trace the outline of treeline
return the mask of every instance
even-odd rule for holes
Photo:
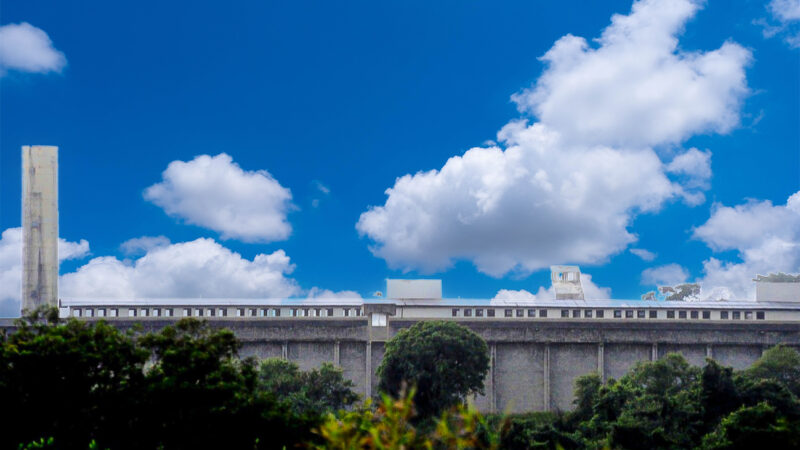
[[[277,360],[258,361],[237,358],[240,344],[230,330],[213,330],[205,323],[194,320],[183,320],[156,333],[124,332],[105,322],[58,321],[57,311],[40,311],[18,322],[15,332],[0,335],[0,399],[5,417],[0,425],[0,448],[7,449],[46,446],[61,448],[144,449],[216,448],[220,449],[289,448],[318,439],[312,429],[320,424],[326,413],[347,407],[358,399],[351,382],[343,378],[341,371],[328,364],[309,372],[300,372],[295,364]]]
[[[552,416],[533,414],[504,419],[494,418],[495,423],[507,420],[507,431],[503,437],[503,447],[513,449],[562,447],[566,449],[589,448],[662,449],[707,449],[800,448],[800,354],[788,347],[779,346],[770,349],[747,370],[736,371],[709,359],[703,368],[690,366],[680,354],[670,354],[658,361],[640,363],[620,379],[603,383],[597,374],[584,375],[576,381],[574,411]]]
[[[710,360],[701,368],[689,365],[680,355],[672,354],[658,361],[640,363],[621,379],[604,382],[594,373],[577,379],[575,407],[571,412],[483,416],[464,400],[481,391],[488,364],[487,346],[480,337],[454,322],[420,322],[388,342],[379,373],[382,395],[377,401],[362,401],[340,370],[329,364],[304,372],[291,362],[275,359],[260,361],[238,358],[239,343],[231,331],[211,329],[208,324],[188,318],[150,334],[135,329],[124,332],[104,322],[59,321],[55,311],[41,311],[18,321],[14,332],[0,334],[0,397],[5,415],[0,434],[0,448],[150,449],[215,448],[235,449],[284,448],[394,449],[507,448],[745,449],[763,445],[769,448],[800,448],[800,354],[786,346],[770,349],[748,369],[736,371]]]

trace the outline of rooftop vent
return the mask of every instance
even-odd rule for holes
[[[386,298],[391,299],[442,299],[442,282],[438,279],[414,279],[410,280],[404,279],[387,279],[387,289]]]
[[[584,300],[584,295],[580,279],[580,270],[578,266],[573,266],[559,265],[557,266],[551,266],[551,278],[556,297],[556,300]]]

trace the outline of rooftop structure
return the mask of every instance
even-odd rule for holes
[[[387,279],[387,290],[386,299],[442,299],[442,283],[440,279]]]
[[[577,266],[559,265],[551,266],[551,280],[555,293],[556,300],[584,300],[584,295],[580,278],[580,268]]]
[[[763,276],[759,275],[754,281],[756,282],[756,302],[791,302],[800,304],[800,276],[795,276],[784,274],[772,274],[768,276]]]

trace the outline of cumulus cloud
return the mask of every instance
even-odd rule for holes
[[[653,261],[657,256],[655,253],[645,249],[637,248],[632,248],[628,251],[645,261]]]
[[[548,66],[533,87],[514,96],[521,109],[538,115],[540,122],[512,121],[498,132],[498,145],[474,148],[449,159],[441,169],[401,176],[387,192],[385,205],[372,207],[360,216],[356,230],[373,241],[371,251],[394,268],[432,272],[447,269],[457,260],[470,260],[482,272],[497,277],[512,271],[525,273],[549,266],[552,262],[601,263],[637,239],[627,228],[637,213],[657,211],[665,201],[681,197],[692,206],[703,201],[702,189],[708,189],[710,153],[690,148],[665,164],[651,145],[672,145],[698,132],[727,132],[738,123],[738,107],[747,90],[743,71],[750,58],[749,52],[731,41],[713,51],[688,53],[677,50],[677,37],[686,21],[697,11],[697,4],[688,0],[648,0],[635,3],[630,16],[615,16],[593,49],[581,37],[565,36],[543,57]]]
[[[137,238],[133,238],[120,244],[120,248],[126,255],[134,255],[147,253],[150,250],[155,248],[167,246],[171,243],[169,239],[164,236],[144,236]]]
[[[287,213],[292,207],[290,190],[285,188],[266,171],[243,171],[228,154],[223,153],[215,156],[201,155],[188,162],[172,161],[162,175],[162,181],[147,188],[144,192],[145,199],[159,206],[171,216],[183,219],[188,223],[211,229],[220,233],[223,239],[237,239],[246,242],[268,242],[287,239],[292,231],[287,219]]]
[[[202,238],[197,240],[150,248],[143,256],[130,262],[107,256],[94,258],[74,272],[65,274],[61,277],[60,290],[63,295],[69,297],[104,298],[228,297],[288,297],[302,292],[295,281],[287,277],[295,267],[282,249],[269,254],[258,254],[251,261],[224,247],[212,239]]]
[[[698,280],[702,286],[702,297],[710,299],[754,299],[755,286],[752,280],[755,275],[781,271],[793,273],[800,273],[800,190],[789,197],[785,205],[774,205],[769,201],[759,201],[751,200],[743,204],[731,207],[718,204],[714,205],[711,216],[707,222],[693,230],[693,237],[703,241],[713,250],[717,252],[734,250],[738,255],[739,261],[724,261],[714,257],[707,259],[703,265],[703,277]]]
[[[555,292],[553,287],[545,288],[540,286],[536,294],[534,294],[526,290],[511,290],[503,289],[499,290],[492,300],[500,301],[505,300],[515,301],[550,300],[555,299]],[[581,283],[584,293],[584,298],[589,300],[604,299],[611,298],[611,289],[606,287],[600,287],[593,282],[590,274],[583,273],[581,276]]]
[[[66,59],[63,53],[55,49],[51,40],[45,31],[25,22],[17,24],[8,24],[0,27],[0,77],[10,70],[36,73],[59,72],[66,66]]]
[[[687,21],[699,9],[701,2],[685,0],[643,0],[634,3],[630,15],[613,15],[611,24],[596,41],[597,47],[592,47],[585,38],[568,35],[561,38],[541,59],[547,64],[547,68],[532,88],[523,91],[513,97],[520,110],[533,113],[544,123],[561,131],[564,135],[583,143],[638,147],[680,142],[697,133],[710,132],[726,133],[738,124],[740,103],[748,91],[744,69],[751,57],[750,52],[738,44],[726,42],[718,49],[706,52],[688,52],[680,50],[677,37]]]
[[[642,284],[648,285],[665,286],[671,286],[683,283],[689,278],[689,273],[685,268],[678,264],[673,263],[646,269],[642,272],[641,278]]]
[[[22,227],[16,227],[4,230],[0,238],[0,317],[16,317],[20,313],[22,266]],[[85,239],[78,242],[72,242],[59,238],[58,248],[59,260],[77,259],[87,256],[89,252],[89,244]]]

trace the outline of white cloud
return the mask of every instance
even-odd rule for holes
[[[681,194],[686,202],[691,205],[699,205],[705,201],[705,194],[701,192],[710,188],[710,181],[712,173],[711,168],[711,151],[700,151],[694,147],[685,152],[676,156],[666,167],[666,171],[677,176],[682,188]]]
[[[325,299],[329,299],[333,300],[338,299],[358,299],[362,298],[360,294],[352,290],[334,291],[326,289],[316,288],[318,287],[312,287],[307,293],[307,298]]]
[[[0,237],[0,317],[18,316],[20,311],[22,264],[22,227],[5,229]],[[59,238],[59,245],[58,252],[60,261],[85,257],[89,254],[89,244],[85,239],[78,242],[72,242]]]
[[[754,21],[754,24],[761,26],[765,38],[771,38],[777,35],[782,36],[784,41],[792,48],[800,48],[800,0],[773,0],[766,6],[771,16],[771,21],[761,18]]]
[[[317,180],[314,183],[315,187],[322,193],[326,195],[330,194],[330,188],[321,182]]]
[[[63,53],[55,49],[52,42],[46,32],[25,22],[17,24],[8,24],[0,27],[0,77],[10,70],[16,70],[26,72],[44,73],[49,72],[60,72],[66,65],[66,59]]]
[[[143,237],[128,239],[130,240],[124,242],[120,245],[120,249],[127,255],[134,255],[143,254],[154,248],[167,246],[171,243],[169,239],[164,236],[141,236]]]
[[[511,290],[503,289],[499,290],[492,300],[502,301],[503,300],[521,301],[532,300],[550,300],[555,299],[555,292],[552,286],[548,288],[540,287],[535,295],[527,290]],[[581,283],[584,293],[584,298],[592,300],[611,298],[611,289],[599,286],[594,283],[590,274],[583,273],[581,276]]]
[[[247,242],[268,242],[287,239],[291,232],[291,227],[285,216],[292,207],[290,190],[285,188],[266,171],[243,171],[228,154],[223,153],[215,156],[201,155],[188,162],[172,161],[162,175],[162,181],[147,188],[144,192],[144,198],[164,209],[167,214],[183,219],[188,223],[211,229],[220,233],[223,239],[237,239]]]
[[[689,278],[689,273],[685,268],[678,264],[673,263],[646,269],[642,272],[641,278],[642,284],[646,285],[667,286],[671,286],[683,283]]]
[[[567,36],[558,41],[544,59],[550,64],[533,88],[513,97],[523,108],[533,110],[542,120],[531,125],[521,120],[510,122],[497,135],[503,146],[478,147],[449,159],[441,169],[401,176],[387,192],[386,204],[370,208],[360,216],[356,230],[373,241],[371,251],[394,268],[431,272],[445,270],[457,260],[471,260],[480,271],[496,277],[514,270],[525,274],[556,262],[601,263],[637,239],[627,228],[637,213],[657,211],[665,201],[681,197],[692,206],[703,200],[702,190],[708,188],[710,153],[690,148],[665,165],[651,145],[669,145],[702,131],[726,132],[738,123],[738,107],[747,90],[743,71],[751,55],[737,44],[725,43],[718,51],[686,53],[677,50],[677,35],[698,7],[688,0],[666,0],[635,2],[631,16],[616,16],[599,41],[599,48],[591,50],[583,39]]]
[[[774,205],[768,201],[752,201],[732,207],[715,205],[708,221],[694,230],[693,236],[703,241],[713,250],[718,252],[733,250],[738,253],[739,262],[725,261],[712,257],[703,263],[704,276],[700,280],[703,290],[701,295],[705,298],[718,299],[754,299],[755,288],[752,279],[755,275],[781,271],[795,273],[800,272],[800,191],[790,196],[785,205]]]
[[[772,0],[768,6],[769,9],[776,18],[784,22],[800,20],[800,0]]]
[[[112,298],[219,297],[285,297],[300,293],[300,289],[294,280],[286,277],[294,268],[284,250],[278,250],[270,254],[258,254],[251,261],[210,239],[202,238],[197,240],[150,248],[145,255],[131,262],[123,262],[114,257],[108,256],[94,258],[75,272],[61,276],[60,291],[66,297]]]
[[[653,261],[657,256],[655,253],[645,249],[637,248],[632,248],[628,251],[645,261]]]
[[[686,52],[679,49],[677,37],[686,23],[698,10],[701,2],[685,0],[643,0],[634,3],[630,16],[615,15],[593,48],[584,38],[568,35],[562,37],[541,59],[549,65],[533,87],[513,96],[520,110],[533,113],[544,123],[561,131],[564,135],[583,143],[639,147],[681,142],[694,134],[708,132],[728,132],[739,123],[739,104],[748,92],[744,69],[751,57],[750,52],[734,42],[726,42],[718,49],[706,52]]]

